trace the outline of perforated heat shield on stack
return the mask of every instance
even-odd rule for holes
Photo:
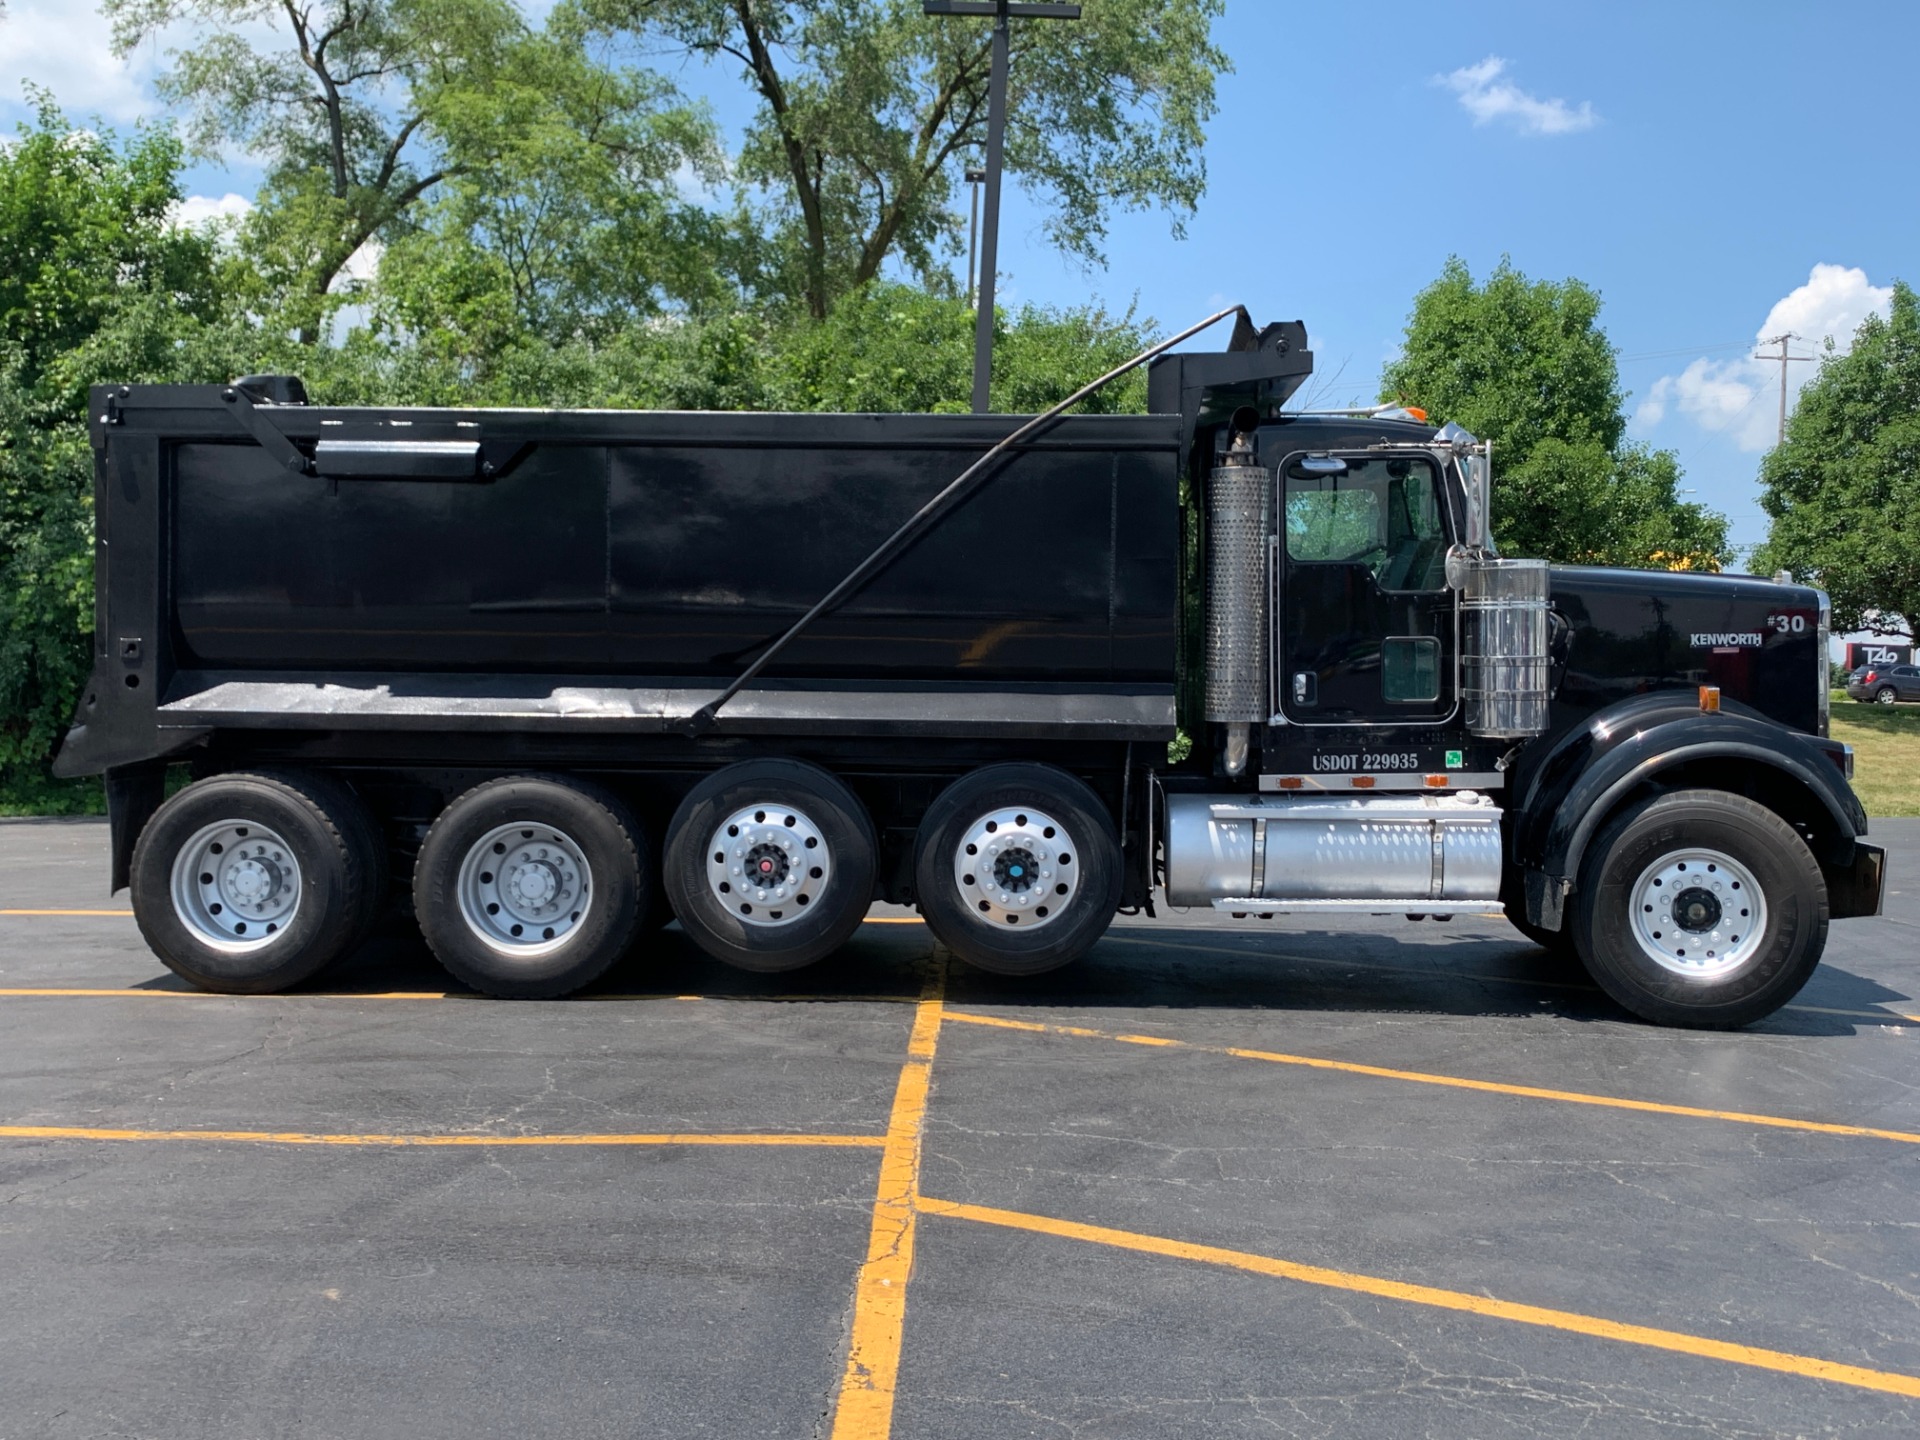
[[[1261,722],[1268,720],[1267,641],[1267,543],[1272,473],[1253,462],[1252,453],[1236,448],[1210,473],[1207,558],[1208,570],[1206,714],[1210,723]]]

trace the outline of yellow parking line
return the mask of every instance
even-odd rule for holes
[[[1316,1057],[1236,1047],[1214,1046],[1160,1037],[1039,1023],[947,1010],[946,1021],[1006,1029],[1115,1041],[1120,1043],[1185,1049],[1271,1063],[1327,1070],[1412,1083],[1623,1110],[1712,1120],[1826,1134],[1883,1139],[1920,1145],[1920,1133],[1671,1104],[1590,1093],[1518,1085],[1426,1072],[1409,1071]]]
[[[916,1235],[915,1197],[918,1189],[923,1124],[929,1098],[931,1067],[942,1022],[944,972],[936,967],[916,1010],[907,1056],[900,1073],[881,1160],[867,1255],[856,1282],[849,1348],[835,1410],[830,1440],[886,1440],[890,1433],[905,1318],[907,1288],[913,1265]]]
[[[106,998],[152,997],[212,1000],[217,999],[253,1002],[318,1000],[427,1000],[484,1001],[490,998],[475,992],[415,991],[380,992],[324,991],[258,995],[230,994],[181,988],[138,988],[18,987],[0,989],[0,998]],[[768,1003],[834,1003],[841,1002],[915,1004],[918,998],[910,995],[861,994],[693,995],[648,992],[644,993],[579,994],[565,997],[555,1003],[677,1001],[757,1002]]]
[[[39,1126],[0,1126],[0,1139],[104,1140],[109,1141],[182,1141],[312,1146],[376,1147],[611,1146],[695,1146],[879,1148],[886,1143],[884,1137],[873,1135],[785,1133],[684,1133],[487,1135],[483,1134],[343,1134],[254,1131],[173,1130]]]
[[[95,916],[132,917],[135,913],[130,909],[93,909],[71,908],[33,909],[5,908],[0,910],[0,916],[29,917],[91,917]],[[915,916],[900,917],[886,916],[868,916],[862,923],[872,924],[921,925],[925,923],[923,918]]]
[[[130,910],[86,909],[0,909],[0,916],[29,917],[69,917],[102,916],[131,917],[134,912]]]
[[[1197,945],[1110,933],[1101,943],[1113,943],[1251,959],[1284,960],[1296,964],[1329,966],[1372,973],[1412,976],[1425,979],[1448,979],[1599,994],[1599,988],[1590,981],[1561,981],[1514,975],[1497,975],[1444,969],[1394,966],[1330,956],[1273,955],[1248,946]],[[1920,1015],[1891,1012],[1825,1008],[1791,1003],[1782,1007],[1782,1011],[1859,1018],[1886,1024],[1893,1022],[1920,1025]],[[1262,939],[1257,932],[1245,935],[1246,940]]]
[[[1478,1295],[1298,1263],[1262,1255],[1029,1214],[919,1196],[916,1205],[925,1213],[1142,1253],[1199,1262],[1328,1288],[1547,1328],[1903,1396],[1920,1397],[1920,1376],[1878,1370],[1555,1309],[1504,1301]]]

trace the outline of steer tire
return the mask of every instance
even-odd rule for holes
[[[668,899],[685,932],[708,954],[741,970],[775,974],[804,967],[839,949],[858,930],[874,898],[878,846],[873,824],[862,802],[840,779],[818,766],[782,757],[740,761],[704,779],[685,797],[669,825],[664,867]],[[774,867],[772,884],[749,889],[747,868],[751,863]]]
[[[956,780],[929,807],[917,835],[914,872],[916,901],[936,938],[974,967],[1002,976],[1031,976],[1057,969],[1083,956],[1105,933],[1118,908],[1122,881],[1120,848],[1111,817],[1097,795],[1079,779],[1049,765],[1017,763],[986,766]],[[987,881],[995,865],[1006,866],[1006,853],[989,860],[988,824],[998,826],[1004,815],[1007,834],[1030,837],[1014,849],[1040,856],[1038,878],[1008,875],[992,886]],[[961,864],[967,844],[974,843],[978,868]],[[1024,881],[1031,889],[1007,889]],[[1064,901],[1053,891],[1070,889]],[[1048,849],[1064,839],[1072,845]]]
[[[237,994],[274,993],[302,982],[355,948],[369,933],[385,893],[386,856],[376,828],[352,790],[330,779],[295,771],[260,771],[217,776],[195,782],[165,802],[140,833],[131,867],[132,902],[137,924],[152,951],[178,975],[204,990]],[[293,910],[270,921],[231,919],[246,912],[223,906],[209,884],[220,862],[199,875],[175,874],[188,848],[211,828],[230,824],[251,831],[229,854],[238,854],[268,831],[285,844],[261,859],[277,874],[297,875],[298,898]],[[238,927],[259,928],[274,927],[261,936],[239,933]],[[236,927],[233,935],[219,933],[227,922]]]
[[[621,800],[597,786],[566,775],[516,775],[485,782],[458,797],[436,818],[421,846],[414,874],[414,902],[422,934],[442,965],[459,981],[482,993],[509,999],[554,999],[590,985],[622,956],[633,940],[648,900],[650,853],[644,832]],[[554,889],[551,916],[509,889],[509,876],[523,872]],[[577,912],[562,904],[570,888],[585,899]],[[489,869],[484,856],[498,853],[501,864]]]
[[[1582,860],[1571,925],[1583,961],[1596,984],[1628,1010],[1658,1024],[1723,1030],[1746,1025],[1779,1009],[1801,989],[1819,962],[1828,928],[1828,898],[1820,868],[1800,836],[1781,817],[1752,801],[1720,790],[1685,790],[1664,795],[1634,806],[1607,825]],[[1742,919],[1762,922],[1757,932],[1738,927]]]

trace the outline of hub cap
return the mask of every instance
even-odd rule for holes
[[[176,916],[197,939],[215,949],[232,954],[254,950],[271,943],[293,918],[301,897],[301,871],[290,847],[278,833],[254,821],[226,820],[202,828],[177,852],[169,884]]]
[[[593,899],[590,868],[580,846],[568,835],[550,827],[522,822],[491,829],[471,846],[462,862],[457,884],[461,915],[472,932],[495,951],[517,958],[535,958],[560,948],[589,911]]]
[[[1077,845],[1057,819],[1032,808],[1006,808],[981,816],[969,829],[954,852],[954,876],[964,903],[977,920],[998,928],[1034,929],[1048,924],[1064,912],[1077,890],[1081,863]]]
[[[1764,896],[1751,872],[1737,860],[1718,851],[1695,849],[1665,855],[1645,870],[1631,889],[1633,935],[1644,953],[1667,971],[1695,979],[1714,979],[1733,972],[1758,953],[1764,938],[1767,916]]]
[[[832,858],[825,836],[808,815],[782,803],[764,802],[739,809],[717,828],[708,842],[707,871],[710,890],[725,910],[747,925],[777,927],[796,922],[816,904],[832,877]]]

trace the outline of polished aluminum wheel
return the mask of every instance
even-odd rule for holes
[[[578,843],[558,829],[525,821],[493,828],[471,846],[461,864],[456,888],[461,916],[471,931],[493,950],[517,958],[536,958],[560,948],[586,915],[593,901],[591,870]]]
[[[302,880],[299,864],[286,840],[273,830],[254,821],[224,820],[201,828],[177,851],[172,868],[170,888],[174,912],[182,924],[200,941],[217,950],[233,954],[258,949],[271,943],[292,919],[300,903]]]
[[[1630,897],[1633,934],[1642,951],[1664,969],[1687,978],[1706,980],[1725,976],[1749,961],[1762,947],[1767,921],[1765,897],[1753,875],[1744,865],[1722,852],[1698,848],[1669,853],[1647,868],[1633,885]]]
[[[984,923],[1000,927],[1038,928],[1057,918],[1066,909],[1078,887],[1081,866],[1075,842],[1058,820],[1034,808],[1008,807],[980,816],[968,829],[954,852],[952,874],[970,914]]]
[[[806,914],[831,881],[833,861],[825,835],[808,815],[790,806],[765,801],[736,811],[713,832],[707,847],[708,885],[724,909],[748,925],[769,927],[791,924]]]

